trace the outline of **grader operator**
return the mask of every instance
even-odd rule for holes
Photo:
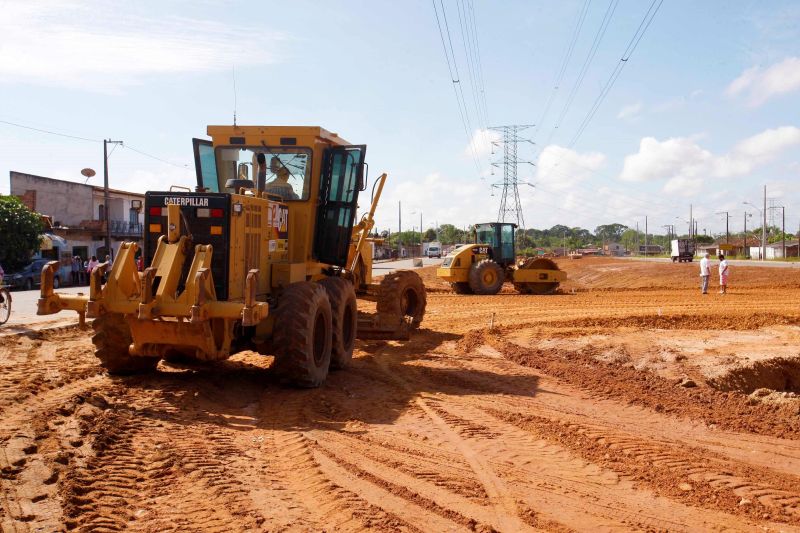
[[[369,231],[387,174],[376,179],[370,210],[356,223],[359,193],[366,190],[365,145],[351,145],[336,134],[319,127],[209,126],[207,132],[212,141],[194,139],[197,190],[146,192],[143,251],[133,242],[122,243],[112,267],[104,263],[92,272],[89,296],[58,294],[53,291],[54,261],[43,269],[38,314],[50,314],[68,308],[93,319],[93,340],[100,363],[111,373],[120,374],[153,370],[161,359],[222,360],[244,349],[275,355],[275,367],[284,380],[299,386],[316,387],[324,381],[330,368],[345,368],[351,360],[356,338],[407,338],[423,319],[426,302],[423,284],[416,272],[400,271],[387,275],[378,285],[372,282],[372,257]],[[370,315],[357,310],[356,297],[376,301],[377,312]],[[137,272],[135,257],[143,252],[145,272]]]
[[[458,247],[445,257],[437,272],[438,277],[450,283],[452,289],[459,294],[470,294],[493,295],[499,292],[505,281],[510,281],[518,292],[525,294],[548,294],[554,292],[562,281],[566,280],[566,273],[560,270],[554,261],[546,258],[528,258],[516,264],[515,237],[516,223],[483,223],[475,225],[475,243]]]

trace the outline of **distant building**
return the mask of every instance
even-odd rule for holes
[[[624,256],[626,251],[625,246],[619,243],[608,243],[603,246],[603,251],[605,255],[618,256]]]
[[[776,259],[783,258],[783,243],[781,242],[770,244],[766,246],[766,259]],[[785,244],[786,250],[786,257],[798,257],[798,241],[796,240],[791,241],[787,240]]]
[[[111,189],[109,193],[109,203],[105,205],[104,188],[97,186],[10,171],[10,194],[18,197],[32,210],[50,218],[53,227],[48,232],[64,240],[59,242],[59,255],[62,260],[77,255],[85,259],[93,255],[103,260],[107,254],[114,254],[122,241],[142,242],[144,212],[143,214],[144,194]],[[112,252],[105,249],[106,223],[110,226]]]
[[[646,245],[639,245],[638,250],[639,255],[658,255],[663,253],[663,247],[659,245],[650,244]]]

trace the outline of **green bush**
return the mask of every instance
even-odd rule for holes
[[[40,247],[40,235],[43,229],[43,224],[40,216],[29,209],[15,196],[0,196],[0,264],[8,274],[22,267],[29,262],[31,255]]]

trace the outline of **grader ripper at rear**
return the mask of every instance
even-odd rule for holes
[[[524,294],[548,294],[554,292],[560,283],[566,279],[566,274],[558,268],[554,261],[546,258],[530,258],[515,265],[515,223],[484,223],[475,225],[475,244],[460,246],[446,256],[440,268],[437,269],[437,276],[448,282],[456,293],[489,295],[498,293],[506,280],[511,281],[516,290]]]
[[[194,139],[197,191],[147,192],[145,202],[144,273],[136,271],[137,243],[122,243],[112,267],[104,263],[92,272],[89,296],[57,294],[53,290],[55,261],[43,269],[38,314],[50,314],[68,308],[93,319],[95,354],[110,373],[121,374],[152,370],[161,358],[216,361],[246,349],[275,356],[275,367],[285,380],[300,386],[319,386],[331,368],[346,368],[352,357],[355,338],[407,338],[423,319],[426,302],[423,284],[416,273],[402,270],[388,275],[378,284],[373,283],[370,229],[387,174],[376,179],[370,211],[355,224],[359,191],[365,191],[365,145],[350,145],[336,134],[317,127],[208,126],[210,141]],[[356,297],[378,302],[375,315],[358,313]]]

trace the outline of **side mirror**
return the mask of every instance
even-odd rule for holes
[[[367,187],[368,183],[368,170],[369,168],[367,162],[363,162],[358,165],[357,173],[357,177],[358,185],[360,191],[365,191]]]

